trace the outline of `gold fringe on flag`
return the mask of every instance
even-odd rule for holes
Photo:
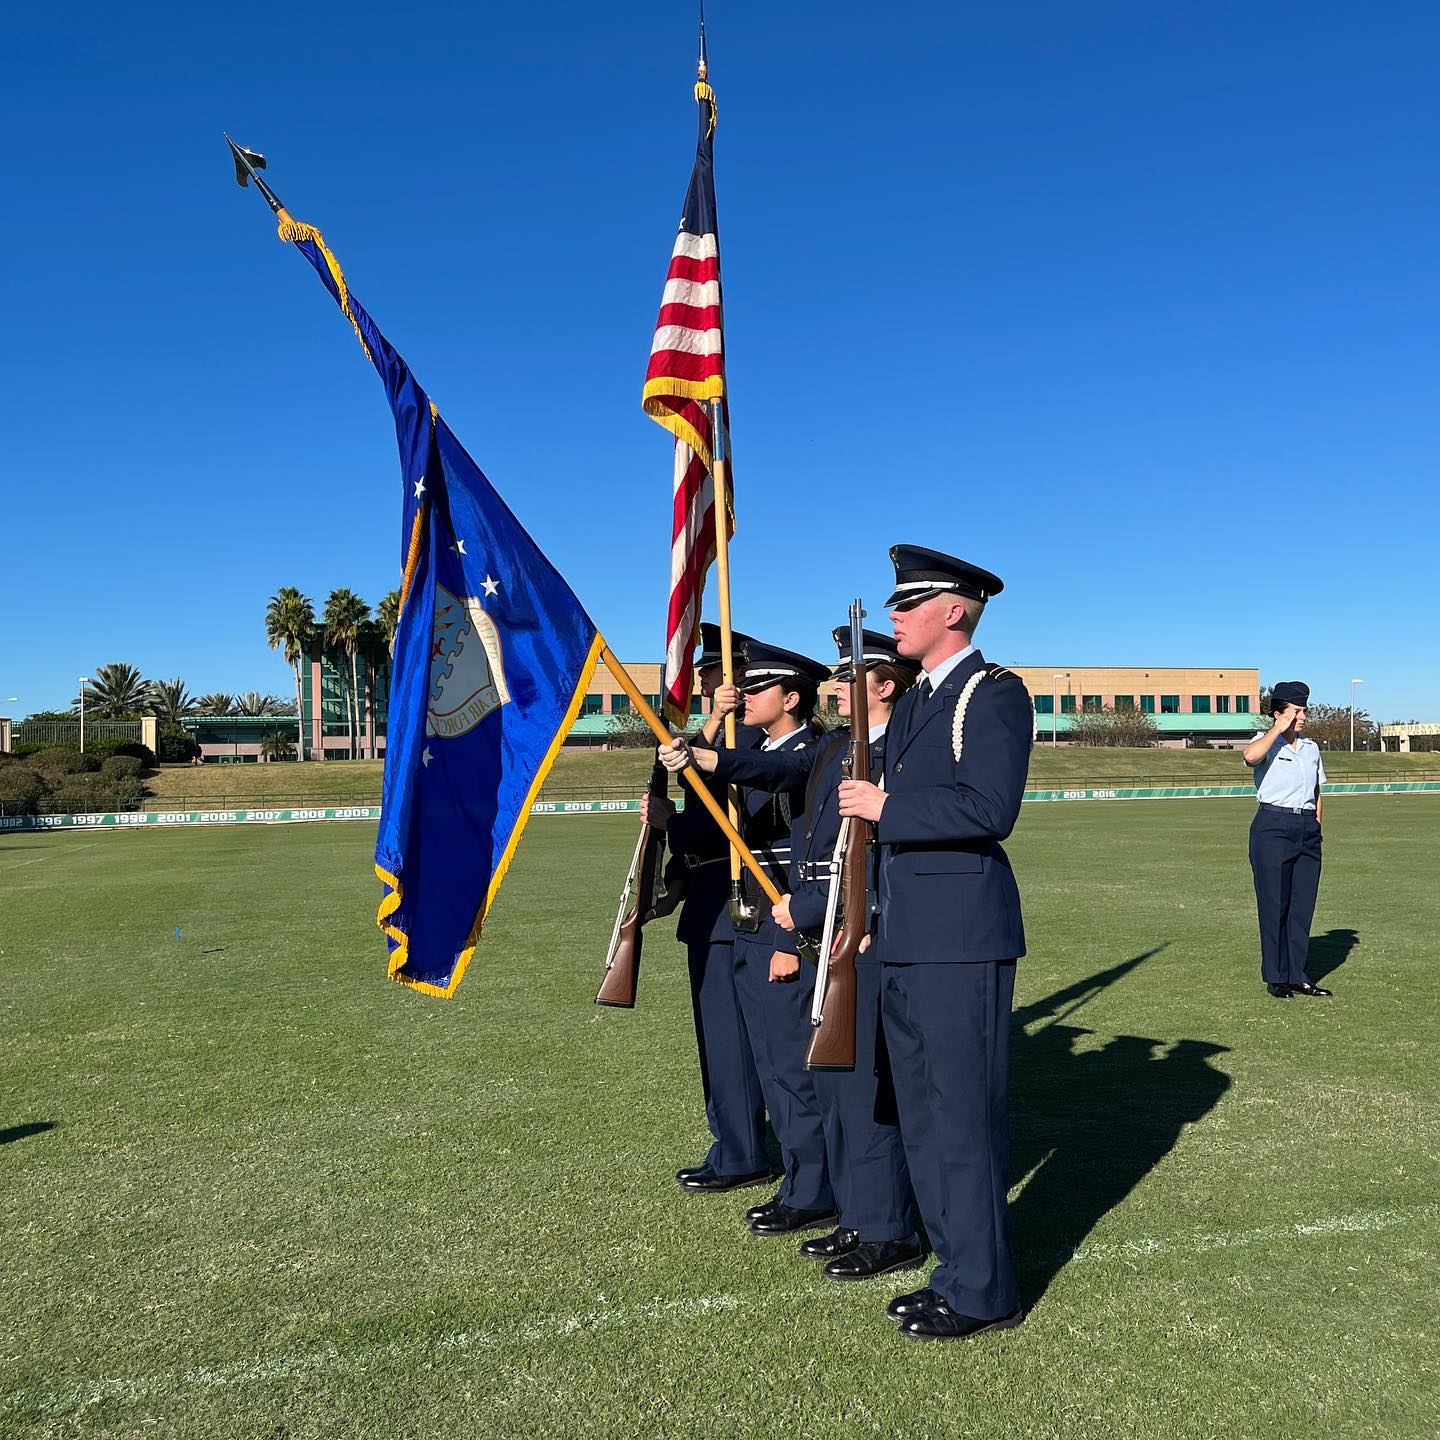
[[[373,356],[351,308],[347,283],[337,260],[326,244],[320,231],[309,224],[295,221],[287,212],[282,210],[278,227],[279,238],[286,243],[312,242],[320,250],[339,293],[341,308],[350,321],[367,358],[373,362]]]

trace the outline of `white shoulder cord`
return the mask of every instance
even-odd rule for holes
[[[960,694],[954,714],[952,733],[953,754],[957,762],[961,759],[963,748],[965,716],[972,697],[976,689],[988,672],[982,668],[973,674]]]

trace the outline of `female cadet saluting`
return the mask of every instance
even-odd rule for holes
[[[1271,996],[1288,1000],[1295,994],[1327,998],[1332,992],[1311,983],[1306,972],[1310,926],[1317,898],[1321,866],[1320,790],[1326,778],[1318,745],[1303,735],[1310,689],[1302,681],[1276,683],[1271,692],[1272,726],[1268,732],[1258,732],[1244,750],[1244,761],[1253,771],[1259,805],[1250,829],[1249,852],[1256,894],[1262,955],[1262,977]]]

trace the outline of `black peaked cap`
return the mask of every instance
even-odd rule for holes
[[[780,681],[799,679],[817,685],[830,678],[830,668],[796,652],[751,639],[748,647],[745,676],[741,688],[747,692],[762,690]]]
[[[868,665],[886,664],[895,665],[918,674],[921,667],[918,661],[900,655],[894,636],[866,629],[862,632],[864,661]],[[840,656],[840,663],[832,670],[830,679],[850,679],[850,650],[851,636],[850,625],[836,626],[832,634]]]
[[[694,662],[696,670],[721,663],[721,628],[717,623],[701,622],[701,652]],[[750,644],[754,643],[749,636],[732,629],[732,654],[737,665],[744,665]]]
[[[953,593],[984,601],[1000,593],[1005,586],[998,576],[968,562],[925,547],[898,543],[890,548],[890,557],[895,569],[895,591],[885,603],[889,608],[942,593]]]
[[[1272,703],[1308,706],[1310,691],[1308,685],[1300,681],[1276,682],[1271,691]]]

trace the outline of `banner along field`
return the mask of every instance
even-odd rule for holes
[[[1022,888],[1030,953],[1019,965],[1013,1053],[1012,1215],[1028,1323],[964,1346],[909,1345],[881,1315],[885,1302],[924,1273],[842,1288],[781,1241],[748,1237],[740,1213],[769,1190],[702,1199],[679,1192],[671,1173],[704,1155],[705,1131],[683,952],[668,921],[649,929],[636,1012],[592,1006],[634,818],[531,825],[466,981],[449,1003],[386,984],[367,825],[1,836],[0,1254],[0,1433],[19,1436],[314,1437],[982,1434],[997,1440],[1058,1436],[1427,1436],[1436,1432],[1437,1072],[1432,981],[1440,958],[1440,804],[1425,796],[1332,799],[1310,973],[1337,991],[1334,1000],[1272,1002],[1261,987],[1245,837],[1250,805],[1223,801],[1026,807],[1009,848]]]

